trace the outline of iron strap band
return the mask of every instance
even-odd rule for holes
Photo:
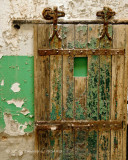
[[[69,55],[73,56],[80,55],[123,55],[125,54],[125,50],[123,49],[97,49],[93,50],[89,49],[44,49],[46,50],[42,49],[40,49],[39,48],[38,53],[40,56],[53,55]]]

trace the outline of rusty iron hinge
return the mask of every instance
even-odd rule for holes
[[[56,36],[58,40],[58,43],[61,43],[61,39],[62,40],[60,36],[59,35],[58,30],[57,21],[59,17],[64,17],[65,15],[65,13],[61,11],[60,10],[59,12],[57,7],[54,7],[53,10],[50,8],[45,8],[42,13],[43,17],[47,20],[53,20],[53,33],[49,40],[50,40],[50,43],[54,38]]]
[[[104,38],[105,36],[105,34],[110,41],[112,40],[112,37],[109,35],[108,30],[108,22],[109,24],[108,20],[113,17],[116,13],[113,11],[112,10],[112,9],[108,7],[104,7],[102,11],[98,11],[96,15],[99,17],[103,18],[104,20],[104,24],[101,37],[100,36],[100,40]]]

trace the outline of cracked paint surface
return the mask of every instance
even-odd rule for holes
[[[0,72],[1,76],[0,79],[0,83],[4,78],[4,86],[0,86],[0,120],[0,132],[5,131],[5,132],[10,134],[10,132],[7,132],[7,126],[8,122],[7,119],[10,118],[12,122],[13,120],[17,126],[17,132],[21,135],[19,131],[23,131],[24,133],[29,132],[33,132],[34,112],[34,93],[33,66],[33,57],[21,56],[3,56],[3,57],[0,62]],[[16,130],[15,125],[12,125],[12,129]],[[20,90],[19,87],[19,83],[20,85]],[[8,115],[10,116],[8,118],[7,114]],[[26,127],[24,129],[23,125],[24,126]],[[20,125],[20,129],[18,128]],[[12,86],[13,83],[13,88]],[[19,91],[17,92],[14,91]]]

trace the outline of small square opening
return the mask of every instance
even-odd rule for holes
[[[86,57],[75,57],[74,60],[74,76],[77,77],[87,77],[87,72],[88,58]]]

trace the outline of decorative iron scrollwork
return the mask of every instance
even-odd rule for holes
[[[109,35],[108,30],[108,20],[116,14],[113,10],[112,12],[112,9],[107,7],[104,7],[102,11],[98,11],[96,15],[99,17],[103,18],[104,20],[104,24],[101,37],[100,36],[100,40],[104,38],[105,36],[105,34],[110,41],[112,40],[112,37]]]
[[[53,11],[51,8],[45,8],[42,13],[43,17],[47,20],[53,20],[53,33],[49,40],[52,41],[56,35],[57,39],[58,37],[58,43],[61,42],[61,38],[58,33],[57,21],[59,17],[64,17],[65,15],[65,13],[61,11],[58,11],[57,7],[54,7]]]

